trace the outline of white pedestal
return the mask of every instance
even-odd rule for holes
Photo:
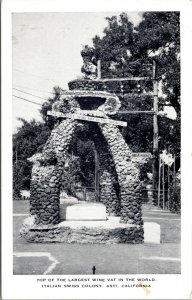
[[[66,212],[66,220],[90,220],[105,220],[107,219],[106,214],[106,206],[100,203],[87,203],[85,204],[77,204],[70,206],[67,207]]]
[[[160,230],[160,225],[156,223],[150,222],[144,222],[144,243],[154,243],[159,244],[160,242],[161,231]]]

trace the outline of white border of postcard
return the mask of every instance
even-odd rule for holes
[[[192,128],[190,120],[192,116],[191,81],[192,59],[192,2],[189,0],[159,0],[98,0],[94,1],[84,0],[59,1],[55,0],[35,0],[31,1],[3,0],[2,3],[2,298],[5,299],[189,299],[192,288],[191,282],[192,264],[191,256],[192,254],[192,224],[191,220],[192,196],[191,198],[192,166],[191,162],[192,156],[192,141],[191,132]],[[182,182],[182,242],[181,255],[182,267],[180,275],[128,275],[125,277],[146,278],[150,278],[155,277],[156,281],[148,293],[143,288],[131,289],[86,289],[80,288],[76,289],[72,288],[66,289],[43,289],[36,279],[45,277],[46,276],[17,275],[13,275],[12,217],[12,105],[12,76],[11,13],[16,12],[73,12],[112,11],[116,12],[129,11],[181,11],[181,39],[182,101],[182,170],[181,174]],[[46,275],[49,280],[59,277],[76,277],[74,276],[56,276]],[[124,277],[124,275],[115,276],[111,275],[112,278]],[[94,275],[98,277],[106,278],[106,276],[102,276]],[[86,275],[77,277],[90,277]]]

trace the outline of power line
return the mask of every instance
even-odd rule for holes
[[[12,95],[15,97],[24,101],[26,101],[37,105],[42,106],[42,104],[29,100],[15,95]]]
[[[13,88],[13,89],[26,94],[39,98],[44,100],[48,100],[49,99],[45,98],[38,96],[35,95],[21,90],[16,88]]]
[[[52,94],[56,94],[54,92],[50,92],[42,90],[31,88],[23,86],[17,85],[14,86],[17,87],[22,88],[28,90],[32,90],[44,93]]]

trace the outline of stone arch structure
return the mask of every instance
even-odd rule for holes
[[[109,93],[73,91],[74,92],[63,92],[61,99],[54,104],[50,114],[55,115],[60,121],[53,130],[50,137],[44,147],[42,153],[35,154],[30,160],[33,163],[31,185],[30,214],[34,216],[36,225],[46,225],[51,226],[60,223],[59,206],[61,179],[70,144],[75,130],[80,123],[82,127],[85,122],[90,122],[93,132],[93,139],[99,157],[101,168],[101,202],[106,205],[108,214],[113,215],[120,216],[120,222],[131,224],[137,226],[142,226],[141,204],[139,174],[139,170],[132,160],[131,152],[115,122],[109,122],[110,116],[116,113],[120,106],[119,98]],[[99,117],[102,122],[95,122],[94,117]],[[94,104],[94,102],[99,103],[99,105]],[[85,105],[86,100],[88,104]],[[108,155],[104,157],[107,152]]]

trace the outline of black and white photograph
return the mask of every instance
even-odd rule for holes
[[[91,11],[35,11],[12,11],[10,15],[11,25],[11,60],[10,103],[11,117],[9,123],[10,158],[9,191],[9,223],[12,254],[12,260],[9,264],[9,275],[15,283],[21,278],[32,281],[31,290],[37,285],[39,299],[68,299],[88,299],[92,294],[91,299],[117,299],[146,298],[160,299],[160,294],[155,298],[159,277],[167,285],[175,279],[188,285],[188,279],[181,278],[187,271],[182,259],[183,255],[190,260],[190,248],[184,254],[187,232],[190,236],[187,204],[188,198],[182,196],[187,184],[183,179],[183,160],[182,139],[183,135],[181,125],[186,122],[182,114],[183,105],[182,94],[182,32],[181,22],[182,14],[179,9],[141,9],[129,10],[126,5],[124,9]],[[174,294],[179,300],[180,295],[170,291],[168,299]],[[183,295],[191,293],[188,289]]]

